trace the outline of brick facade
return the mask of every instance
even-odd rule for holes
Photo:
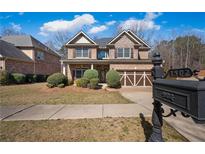
[[[110,64],[110,69],[121,70],[152,70],[150,69],[154,66],[151,64]]]
[[[12,73],[18,73],[29,74],[33,74],[34,72],[34,66],[33,62],[29,62],[17,60],[11,59],[6,59],[5,62],[5,70],[7,70],[7,72]]]

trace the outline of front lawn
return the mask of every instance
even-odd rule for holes
[[[106,118],[99,119],[89,119],[67,120],[56,120],[34,121],[1,121],[0,126],[0,141],[102,141],[146,141],[149,137],[152,131],[151,118]],[[171,127],[164,121],[163,132],[163,136],[165,141],[188,141],[184,137],[179,134],[176,130]]]
[[[34,84],[20,85],[0,86],[0,99],[1,97],[0,105],[15,105],[36,104],[121,104],[132,103],[132,102],[122,96],[117,92],[110,92],[102,89],[98,90],[94,90],[85,88],[81,88],[72,86],[70,86],[63,88],[51,88],[51,89],[46,86],[46,83],[36,83]]]

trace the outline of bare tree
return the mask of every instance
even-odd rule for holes
[[[25,33],[18,31],[11,27],[3,27],[1,31],[1,36],[5,36],[14,35],[21,35]]]

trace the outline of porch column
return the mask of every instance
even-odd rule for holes
[[[91,70],[93,70],[93,66],[94,67],[92,63],[91,65]]]
[[[65,76],[66,74],[66,68],[64,63],[63,65],[63,69],[62,67],[63,73]]]

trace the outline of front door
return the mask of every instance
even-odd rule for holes
[[[94,68],[98,71],[99,79],[100,84],[101,83],[105,83],[106,81],[106,74],[109,70],[109,65],[98,65],[93,67],[96,67]]]

